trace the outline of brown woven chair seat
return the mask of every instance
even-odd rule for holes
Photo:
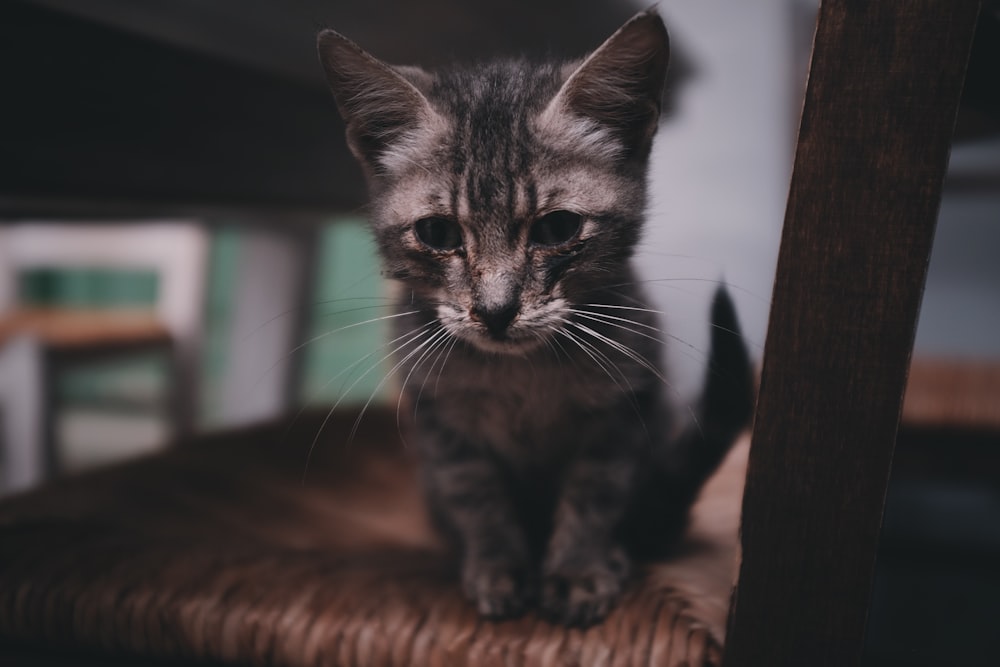
[[[395,414],[369,414],[353,442],[341,446],[354,417],[331,420],[302,480],[308,446],[320,425],[318,419],[302,419],[292,431],[279,424],[194,440],[162,455],[61,481],[39,491],[0,502],[0,646],[0,660],[49,654],[41,665],[71,653],[131,658],[140,664],[151,659],[261,665],[717,665],[736,558],[737,529],[747,444],[742,440],[707,487],[694,511],[693,525],[679,554],[668,562],[647,566],[635,578],[621,603],[604,624],[584,631],[556,627],[532,615],[504,623],[483,622],[461,596],[453,563],[430,529],[411,460],[397,433]]]

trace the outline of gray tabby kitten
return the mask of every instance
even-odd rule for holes
[[[365,171],[372,197],[372,224],[387,276],[402,282],[411,298],[399,306],[400,371],[410,403],[417,402],[415,433],[432,512],[461,549],[463,591],[483,615],[498,618],[518,615],[535,602],[552,620],[585,627],[604,618],[622,589],[633,558],[662,554],[683,529],[689,504],[751,415],[753,390],[750,366],[730,299],[721,289],[713,304],[713,336],[705,393],[689,427],[676,429],[667,407],[655,313],[647,308],[630,260],[643,224],[648,156],[657,126],[668,55],[668,36],[659,16],[649,11],[634,17],[582,62],[533,64],[516,59],[430,73],[417,68],[387,66],[336,32],[325,30],[318,38],[320,56],[346,127],[349,146]]]

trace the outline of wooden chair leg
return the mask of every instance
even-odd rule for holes
[[[775,283],[743,509],[741,569],[733,597],[724,666],[846,667],[860,662],[884,498],[911,349],[954,123],[979,6],[979,0],[824,1],[820,12]]]
[[[44,351],[35,338],[28,336],[21,336],[6,343],[0,350],[0,439],[3,478],[0,482],[0,492],[9,493],[27,489],[39,483],[47,474],[49,467],[46,432],[44,417],[45,394]]]
[[[169,359],[169,373],[166,418],[170,421],[169,428],[171,441],[174,442],[190,436],[194,432],[197,419],[197,406],[199,386],[198,377],[197,351],[173,341],[166,351]]]

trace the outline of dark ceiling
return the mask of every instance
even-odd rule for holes
[[[0,106],[0,140],[6,159],[0,162],[0,215],[129,215],[214,209],[334,211],[354,208],[366,199],[359,171],[344,146],[343,130],[315,54],[315,36],[320,29],[332,26],[389,63],[429,65],[508,54],[577,57],[591,51],[637,10],[623,0],[537,0],[521,2],[451,0],[355,2],[294,0],[2,0],[0,8],[0,77],[5,87],[5,104]],[[690,71],[675,46],[666,102],[668,110],[679,80]]]
[[[96,215],[118,210],[123,216],[154,211],[199,210],[203,207],[344,210],[365,201],[360,175],[344,146],[343,130],[316,59],[314,40],[319,29],[332,26],[389,63],[429,65],[508,54],[579,56],[593,49],[634,13],[642,1],[606,0],[452,0],[353,2],[313,0],[0,0],[0,79],[4,84],[4,104],[0,105],[0,140],[5,156],[0,163],[0,217],[70,211]],[[966,111],[957,136],[975,136],[995,130],[1000,113],[998,0],[987,0],[966,85]],[[674,39],[665,103],[668,112],[683,89],[680,83],[695,71]]]
[[[535,0],[531,3],[496,0],[457,0],[350,2],[327,0],[123,0],[30,0],[36,4],[104,23],[151,39],[270,72],[313,85],[324,84],[315,54],[314,37],[319,30],[332,26],[384,60],[395,63],[432,65],[456,59],[474,59],[499,54],[557,54],[577,57],[594,48],[639,9],[640,4],[619,0]]]

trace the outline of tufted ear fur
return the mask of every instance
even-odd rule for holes
[[[370,176],[382,171],[387,153],[422,127],[432,122],[435,114],[427,100],[409,79],[430,76],[416,68],[394,69],[366,52],[350,40],[330,29],[320,32],[317,41],[319,55],[339,110],[346,123],[348,146]]]
[[[669,40],[663,21],[653,9],[633,17],[574,69],[546,110],[547,116],[568,115],[588,126],[581,134],[609,135],[624,155],[644,157],[648,154],[659,117],[662,94],[669,56]]]

